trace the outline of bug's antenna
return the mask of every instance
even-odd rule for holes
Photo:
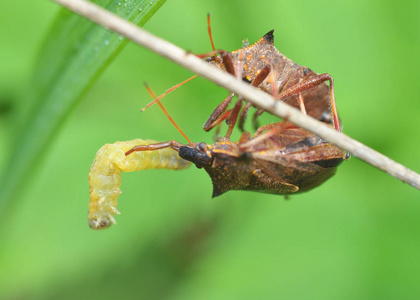
[[[157,102],[160,102],[158,101],[169,93],[186,83],[195,78],[199,76],[200,75],[194,75],[186,80],[172,87],[167,90],[162,94],[158,97],[153,93],[155,98],[153,101],[148,104],[143,108],[142,107],[141,112],[143,112],[148,108]]]
[[[149,85],[145,82],[144,83],[144,84],[146,88],[150,95],[154,98],[156,98],[154,101],[158,103],[159,106],[164,113],[168,118],[170,121],[181,134],[188,142],[191,146],[192,143],[188,137],[186,135],[180,128],[173,119],[163,105],[159,100],[160,99],[155,97],[157,96],[156,95]]]
[[[213,51],[215,51],[215,47],[213,41],[211,29],[210,14],[209,12],[207,15],[208,31],[211,44]]]
[[[186,80],[170,88],[158,97],[155,98],[152,102],[148,103],[145,107],[141,109],[141,112],[143,112],[148,108],[157,102],[169,93],[186,83],[195,78],[199,76],[200,75],[195,75]],[[214,54],[215,59],[216,57],[219,52],[215,50],[215,48],[212,36],[211,27],[210,14],[209,12],[207,16],[208,29],[209,37]],[[196,55],[201,58],[205,57],[206,56],[201,57],[200,55]]]

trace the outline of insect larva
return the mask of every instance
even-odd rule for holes
[[[121,171],[129,172],[150,169],[171,169],[178,170],[188,168],[190,163],[179,157],[178,153],[170,148],[154,151],[148,151],[136,152],[126,157],[125,152],[137,145],[150,144],[156,143],[156,141],[150,140],[135,139],[135,140],[104,145],[97,153],[89,173],[89,182],[90,186],[89,190],[90,196],[88,220],[89,226],[93,229],[102,229],[108,227],[113,223],[116,223],[114,218],[115,214],[120,214],[117,208],[117,199],[120,193],[121,175]]]

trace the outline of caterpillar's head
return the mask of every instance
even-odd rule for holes
[[[100,197],[99,201],[95,201],[89,204],[88,224],[91,228],[96,230],[103,229],[110,227],[112,223],[116,224],[114,216],[120,213],[116,208],[113,202],[108,203],[104,203],[104,197]],[[118,194],[122,193],[118,190],[119,191],[109,191],[109,193],[114,194]],[[110,199],[110,194],[106,196]],[[116,197],[112,197],[115,198],[115,204],[116,202]]]
[[[90,227],[91,228],[96,230],[108,228],[113,222],[108,218],[102,217],[103,218],[92,219],[88,219],[88,223]]]

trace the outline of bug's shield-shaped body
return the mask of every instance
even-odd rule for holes
[[[114,216],[120,212],[117,209],[117,199],[120,193],[121,175],[122,171],[129,172],[150,169],[172,169],[177,170],[187,168],[190,164],[186,161],[180,158],[177,152],[169,148],[153,151],[136,152],[128,156],[124,153],[137,145],[151,144],[157,141],[136,139],[131,141],[119,142],[104,145],[97,153],[89,173],[89,190],[90,196],[88,220],[89,226],[93,229],[102,229],[108,227],[115,222]]]
[[[245,51],[244,59],[242,62],[242,78],[248,82],[252,82],[266,65],[270,65],[275,75],[274,81],[269,75],[258,87],[264,91],[271,94],[273,81],[276,86],[276,90],[280,93],[304,80],[309,80],[318,76],[317,73],[306,67],[297,64],[278,51],[274,44],[273,29],[255,43],[243,49],[240,49],[230,52],[233,64],[236,65],[241,55],[241,51]],[[302,92],[306,110],[310,116],[319,120],[323,119],[330,108],[329,86],[325,82]],[[224,71],[226,69],[222,61],[214,57],[210,57],[206,60]],[[296,108],[299,108],[298,100],[296,95],[292,95],[283,101]]]
[[[197,167],[205,169],[211,178],[213,185],[213,197],[220,195],[230,190],[248,190],[276,194],[289,194],[306,191],[318,186],[334,175],[336,168],[345,158],[346,152],[302,129],[295,128],[271,138],[248,149],[242,149],[238,144],[225,139],[211,145],[199,144],[194,147],[184,146],[179,149],[179,155],[185,159],[195,163]]]

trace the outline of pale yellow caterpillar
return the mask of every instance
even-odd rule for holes
[[[97,153],[89,173],[89,190],[90,196],[88,220],[89,226],[93,229],[101,229],[109,227],[112,223],[116,223],[114,217],[116,214],[120,214],[117,208],[117,199],[120,193],[121,177],[121,171],[129,172],[150,169],[171,169],[178,170],[187,168],[191,163],[179,157],[178,153],[170,148],[152,151],[145,151],[135,152],[125,157],[125,153],[136,145],[153,144],[157,141],[136,139],[131,141],[119,142],[104,145]]]

